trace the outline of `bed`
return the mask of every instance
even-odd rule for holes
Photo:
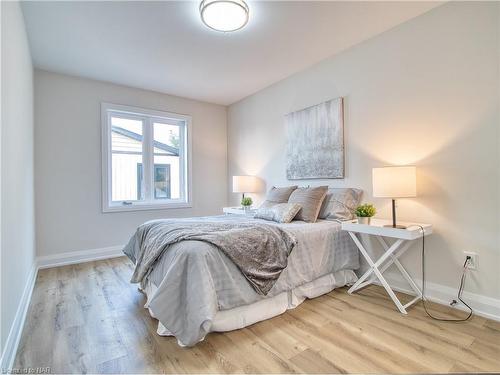
[[[231,259],[214,244],[196,240],[184,240],[171,244],[156,260],[140,283],[140,288],[147,296],[146,306],[152,316],[159,321],[157,333],[164,336],[174,335],[181,346],[191,346],[203,340],[208,333],[235,330],[278,315],[297,306],[307,298],[313,298],[329,292],[338,287],[354,283],[357,279],[354,272],[359,266],[359,257],[354,244],[347,234],[341,230],[339,221],[319,220],[315,223],[307,223],[299,221],[283,224],[234,215],[226,215],[201,218],[163,220],[171,224],[176,223],[184,225],[201,221],[226,224],[274,226],[290,235],[297,241],[287,258],[287,263],[267,293],[259,292]],[[135,234],[123,251],[135,264],[142,244],[148,238]]]

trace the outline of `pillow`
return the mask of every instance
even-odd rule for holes
[[[255,214],[254,218],[259,218],[261,219],[275,221],[279,223],[287,223],[291,222],[301,208],[300,204],[292,203],[280,203],[267,207],[262,207],[257,210]]]
[[[265,200],[260,207],[264,208],[266,207],[270,207],[276,204],[281,203],[287,203],[291,193],[299,186],[295,185],[295,186],[284,187],[278,188],[273,186],[267,195]]]
[[[364,190],[352,188],[329,188],[324,200],[318,217],[321,219],[327,219],[350,220],[355,217],[354,211],[361,201]]]
[[[326,195],[328,188],[327,186],[320,186],[322,187],[306,188],[299,188],[293,191],[288,201],[290,203],[299,203],[302,207],[301,209],[295,217],[295,220],[301,220],[312,223],[316,222],[322,203]]]

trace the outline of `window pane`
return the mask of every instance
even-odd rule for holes
[[[155,122],[153,125],[154,161],[154,199],[179,199],[181,196],[181,153],[182,155],[180,134],[181,126],[168,124]]]
[[[154,164],[154,199],[170,199],[171,195],[170,186],[171,186],[170,179],[170,165],[166,164]]]
[[[142,154],[143,134],[143,124],[141,120],[131,119],[126,119],[119,117],[111,117],[111,123],[112,127],[111,132],[112,154],[112,201],[132,201],[144,199],[143,158]]]

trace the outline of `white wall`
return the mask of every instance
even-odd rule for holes
[[[227,199],[226,124],[226,107],[118,85],[35,70],[35,171],[37,251],[40,256],[66,252],[100,248],[125,244],[138,225],[148,220],[157,218],[194,216],[219,214]],[[191,115],[192,119],[193,195],[193,207],[188,209],[178,209],[112,213],[101,213],[101,137],[100,102],[107,102]]]
[[[22,13],[18,2],[1,2],[1,175],[1,245],[1,347],[3,351],[28,279],[34,263],[34,232],[33,147],[33,70]]]
[[[498,89],[498,12],[496,3],[450,2],[263,90],[229,107],[228,114],[228,187],[233,174],[257,174],[266,181],[267,186],[292,184],[285,177],[285,114],[339,96],[345,97],[346,178],[342,180],[302,181],[301,184],[362,187],[365,191],[365,201],[374,202],[379,210],[379,217],[390,217],[390,200],[371,198],[371,167],[393,164],[414,164],[418,166],[418,198],[399,200],[399,219],[432,223],[436,233],[428,240],[428,281],[456,288],[463,259],[462,250],[473,250],[479,254],[479,270],[472,273],[466,286],[469,291],[500,299],[500,260],[497,231],[500,227],[498,211],[499,204],[498,129],[499,94]],[[417,247],[403,258],[412,274],[420,278],[420,253]],[[229,193],[230,203],[237,203],[238,195]]]

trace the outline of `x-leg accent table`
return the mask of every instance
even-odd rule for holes
[[[407,314],[407,308],[421,299],[422,295],[421,291],[398,259],[401,255],[405,253],[415,239],[421,238],[422,234],[421,228],[417,225],[424,227],[424,232],[426,236],[432,232],[432,226],[425,224],[413,224],[408,223],[408,229],[404,229],[385,227],[386,221],[374,220],[370,225],[353,222],[343,222],[342,229],[348,231],[351,237],[370,267],[347,292],[350,294],[372,283],[378,279],[393,301],[401,313]],[[393,264],[396,266],[403,277],[407,281],[414,292],[415,296],[411,301],[403,305],[397,297],[387,281],[382,274]],[[384,254],[381,257],[374,261],[359,239],[356,233],[361,233],[374,235],[385,250]],[[390,247],[383,237],[391,237],[397,239]]]

